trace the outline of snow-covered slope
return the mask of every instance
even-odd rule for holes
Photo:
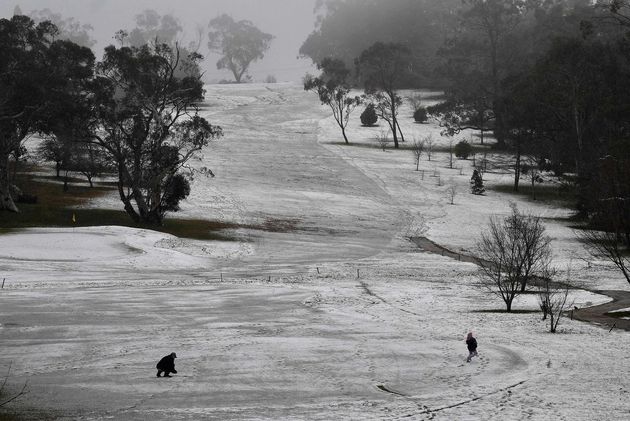
[[[627,419],[630,409],[628,367],[630,334],[563,319],[558,335],[549,334],[538,313],[497,314],[503,304],[475,287],[474,265],[438,255],[420,252],[406,237],[422,235],[454,251],[469,254],[489,215],[509,212],[509,200],[517,200],[520,209],[542,215],[553,238],[556,266],[571,266],[571,278],[595,288],[627,288],[621,276],[587,255],[561,220],[569,211],[490,192],[484,198],[469,194],[470,161],[456,161],[450,170],[445,152],[434,154],[430,162],[424,157],[417,172],[410,150],[380,150],[374,137],[381,129],[359,127],[357,111],[348,133],[353,146],[340,145],[340,134],[325,108],[298,85],[208,86],[206,118],[224,128],[226,137],[212,144],[194,165],[211,167],[216,178],[196,178],[182,215],[247,224],[273,224],[287,228],[276,232],[241,229],[238,242],[205,242],[121,227],[31,229],[0,236],[0,278],[7,278],[0,294],[0,370],[12,366],[8,387],[15,391],[28,380],[30,393],[11,403],[4,411],[17,411],[27,418],[196,420],[201,419],[514,419]],[[402,124],[408,141],[432,133],[439,145],[448,145],[435,124],[414,125],[409,108],[401,110]],[[175,350],[178,374],[170,379],[155,379],[154,366],[159,358]],[[465,334],[471,329],[478,336],[480,357],[466,365]],[[607,298],[578,291],[572,297],[578,307],[604,302]],[[524,296],[513,306],[520,310],[537,310],[534,296]],[[96,201],[90,206],[119,207],[115,196]],[[445,189],[456,185],[455,205],[450,205]],[[486,174],[486,184],[502,182],[502,174]]]

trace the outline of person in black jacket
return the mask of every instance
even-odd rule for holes
[[[174,359],[177,358],[176,353],[174,352],[164,357],[156,364],[157,372],[157,377],[161,377],[161,373],[164,372],[164,377],[171,377],[170,373],[176,374],[177,372],[174,365]]]
[[[466,342],[469,353],[469,354],[466,360],[468,362],[470,362],[473,356],[477,356],[477,342],[476,340],[473,336],[472,332],[469,332],[467,336]]]

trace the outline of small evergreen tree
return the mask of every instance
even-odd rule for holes
[[[474,169],[471,179],[470,183],[471,187],[471,193],[473,194],[480,195],[484,194],[485,190],[483,183],[482,173],[477,169]]]
[[[462,159],[467,159],[470,155],[472,152],[472,146],[466,140],[462,140],[456,144],[454,149],[455,155],[457,158]]]
[[[415,122],[420,123],[425,123],[428,119],[428,115],[427,110],[426,108],[421,106],[414,111],[414,115],[413,115]]]
[[[367,126],[369,127],[375,125],[378,119],[373,103],[372,105],[370,102],[360,116],[360,119],[363,126]]]

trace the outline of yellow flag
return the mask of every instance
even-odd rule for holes
[[[72,215],[72,222],[75,223],[76,223],[76,217],[74,212]]]

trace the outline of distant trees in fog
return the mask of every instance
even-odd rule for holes
[[[269,48],[274,37],[270,34],[262,32],[251,22],[247,20],[236,21],[230,16],[225,13],[209,21],[208,47],[210,51],[218,53],[221,57],[217,63],[217,68],[231,71],[237,83],[241,83],[247,75],[247,71],[252,62],[263,58],[265,53]]]

